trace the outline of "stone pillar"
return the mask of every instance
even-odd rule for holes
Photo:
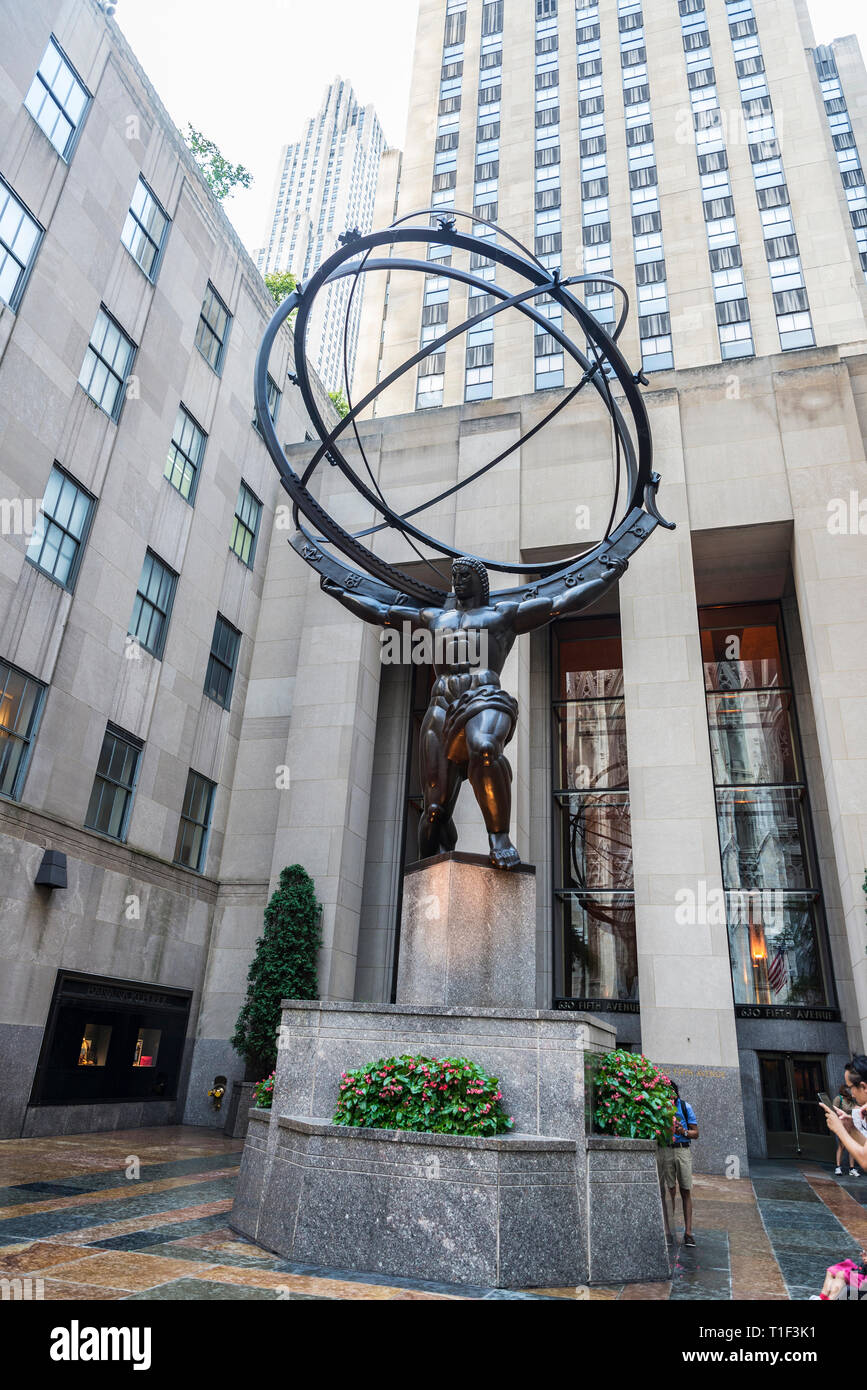
[[[310,577],[293,695],[291,723],[285,758],[287,790],[280,802],[271,872],[272,891],[284,866],[301,862],[314,879],[317,896],[323,906],[323,938],[319,961],[319,990],[322,999],[353,999],[354,993],[380,670],[378,630],[356,618],[319,590],[317,579]]]
[[[712,915],[697,909],[722,883],[690,538],[690,527],[677,399],[673,392],[649,397],[657,460],[666,485],[659,501],[664,513],[678,525],[674,532],[658,530],[621,580],[620,592],[641,1018],[642,1051],[673,1076],[697,1111],[701,1136],[694,1155],[699,1171],[722,1172],[730,1154],[747,1161],[731,977],[726,925],[700,920]],[[695,920],[682,926],[674,919],[679,893],[694,895]]]
[[[867,956],[864,949],[864,881],[867,850],[867,622],[864,615],[867,590],[867,465],[857,408],[867,387],[867,358],[859,357],[813,371],[810,394],[804,392],[803,373],[780,372],[775,375],[776,402],[794,516],[793,571],[840,891],[855,997],[854,1009],[842,998],[851,1048],[863,1053],[867,1036]]]
[[[409,869],[405,875],[397,985],[397,1005],[499,1008],[536,1008],[536,956],[535,869],[524,865],[509,871],[494,869],[485,857],[455,852],[434,856]]]

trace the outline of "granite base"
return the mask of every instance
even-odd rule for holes
[[[255,1240],[291,1261],[440,1282],[513,1288],[575,1285],[587,1280],[587,1254],[580,1238],[579,1192],[575,1177],[576,1141],[517,1134],[490,1139],[337,1127],[323,1120],[286,1115],[278,1119],[276,1151],[259,1207]],[[251,1119],[251,1148],[261,1146],[261,1127]]]

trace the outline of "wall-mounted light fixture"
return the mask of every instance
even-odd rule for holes
[[[43,856],[35,881],[35,885],[51,888],[67,888],[67,861],[66,854],[56,850],[46,849]]]

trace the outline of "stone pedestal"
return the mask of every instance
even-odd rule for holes
[[[252,1110],[230,1225],[249,1238],[296,1262],[443,1282],[518,1288],[579,1285],[617,1275],[625,1281],[667,1277],[668,1268],[654,1147],[630,1140],[588,1141],[585,1111],[585,1058],[614,1048],[615,1031],[593,1015],[536,1009],[535,886],[533,870],[496,871],[481,857],[453,853],[426,860],[406,873],[396,1004],[284,1001],[272,1111]],[[498,1080],[516,1129],[503,1137],[483,1139],[332,1126],[341,1073],[400,1054],[471,1058]]]
[[[399,1005],[496,1008],[534,1008],[536,1003],[536,957],[535,868],[523,865],[511,871],[496,870],[484,856],[451,852],[421,861],[407,869],[404,881],[396,997]]]

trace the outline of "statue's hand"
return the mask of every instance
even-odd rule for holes
[[[624,574],[628,567],[628,559],[617,555],[609,554],[605,559],[604,563],[606,570],[616,574],[618,578]]]
[[[323,574],[320,579],[320,588],[326,593],[335,597],[341,597],[344,591],[341,586],[334,580]]]

